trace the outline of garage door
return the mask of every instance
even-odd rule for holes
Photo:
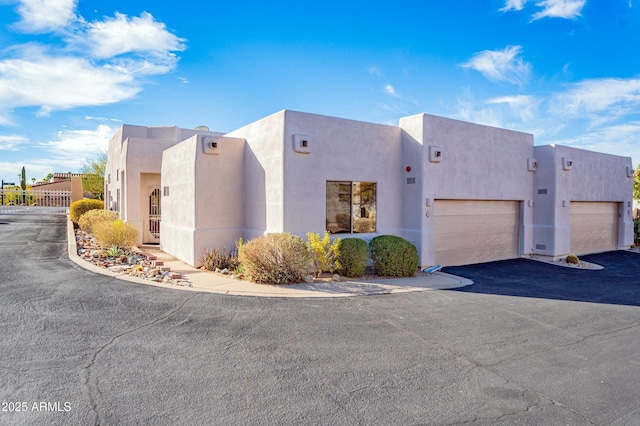
[[[513,258],[518,257],[520,220],[520,201],[443,200],[436,200],[434,207],[435,243],[435,263],[446,266],[476,263]]]
[[[618,248],[618,203],[602,202],[571,202],[570,207],[570,215],[571,233],[570,237],[571,245],[571,252],[577,255],[615,250]]]

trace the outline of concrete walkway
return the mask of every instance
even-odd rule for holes
[[[247,281],[232,278],[194,268],[182,262],[165,253],[155,246],[144,246],[144,251],[154,255],[174,272],[180,273],[191,286],[181,286],[156,282],[109,271],[84,260],[77,255],[77,246],[72,222],[68,220],[68,246],[69,258],[79,266],[90,271],[127,281],[154,286],[190,291],[207,292],[230,295],[272,297],[328,298],[401,293],[459,288],[473,284],[471,280],[441,272],[436,272],[427,276],[408,278],[365,280],[358,280],[335,282],[309,283],[282,285],[272,285],[258,284]]]

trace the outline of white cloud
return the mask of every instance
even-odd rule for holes
[[[522,50],[522,46],[508,46],[502,50],[487,50],[476,53],[467,63],[462,64],[463,67],[473,69],[481,73],[490,80],[497,81],[505,81],[515,85],[522,85],[527,82],[531,73],[531,65],[518,57]]]
[[[58,164],[66,164],[71,171],[79,170],[85,160],[100,151],[105,151],[108,147],[108,143],[115,133],[117,129],[104,124],[99,124],[96,129],[82,130],[62,130],[58,132],[55,139],[39,144],[39,147],[51,152],[53,154],[52,161]]]
[[[108,18],[103,21],[89,23],[87,31],[82,37],[91,48],[93,56],[99,58],[109,58],[128,53],[149,54],[157,58],[162,58],[166,60],[175,61],[174,56],[169,52],[185,50],[184,40],[169,32],[164,24],[155,20],[151,14],[145,12],[139,17],[131,17],[118,13],[112,18]]]
[[[499,10],[503,12],[512,11],[510,10],[518,11],[523,10],[524,6],[528,0],[506,0],[505,6]]]
[[[390,84],[386,84],[384,88],[384,92],[389,95],[395,97],[399,97],[399,96],[396,92],[394,87]]]
[[[52,43],[46,48],[35,43],[12,46],[5,50],[4,58],[0,60],[0,125],[12,124],[10,114],[17,107],[40,107],[38,115],[45,116],[54,110],[109,104],[129,99],[142,90],[142,78],[151,75],[165,74],[173,70],[179,58],[172,52],[185,50],[184,41],[167,30],[164,24],[157,21],[148,12],[133,18],[120,14],[106,20],[87,23],[81,16],[75,17],[76,0],[23,0],[17,8],[22,17],[19,27],[32,30],[58,30],[67,46]]]
[[[24,165],[29,180],[33,177],[40,179],[44,178],[48,173],[73,171],[78,172],[86,160],[94,156],[97,152],[107,150],[108,142],[115,133],[117,129],[101,123],[94,129],[69,130],[65,129],[58,132],[52,140],[35,144],[30,147],[30,151],[36,154],[39,159],[20,157],[19,161],[0,161],[0,176],[4,176],[4,179],[12,179]]]
[[[457,101],[456,110],[457,110],[453,117],[460,120],[496,127],[505,127],[503,118],[498,109],[493,107],[487,107],[486,104],[479,104],[472,94],[470,90],[466,89],[463,97],[458,97]]]
[[[99,67],[82,58],[67,56],[51,56],[37,49],[27,49],[28,53],[22,58],[0,60],[0,104],[10,109],[16,107],[41,106],[39,115],[46,115],[56,109],[67,109],[79,106],[100,105],[121,101],[132,97],[141,90],[134,80],[134,75],[125,69],[106,66]]]
[[[629,122],[617,125],[607,126],[592,132],[588,132],[569,139],[560,139],[549,142],[554,143],[616,155],[632,157],[634,165],[637,165],[640,161],[640,144],[637,143],[637,138],[640,133],[640,121],[629,121]]]
[[[623,79],[607,78],[605,79],[594,79],[582,81],[573,85],[565,92],[555,95],[551,102],[551,111],[556,114],[575,117],[586,117],[590,119],[592,127],[615,120],[621,117],[637,112],[640,105],[640,79]]]
[[[376,66],[370,66],[367,71],[368,71],[369,74],[377,76],[383,76],[383,72]]]
[[[490,99],[484,102],[489,105],[503,105],[508,107],[512,114],[517,116],[525,123],[532,121],[537,117],[537,108],[540,102],[540,101],[532,96],[524,95],[516,95],[514,96],[507,96]]]
[[[0,151],[18,151],[20,145],[27,143],[29,141],[27,137],[20,135],[0,135]]]
[[[94,120],[103,122],[108,121],[123,123],[123,120],[113,118],[97,117],[90,116],[86,115],[84,118],[86,119],[84,120]]]
[[[75,11],[77,4],[77,0],[20,0],[18,8],[18,12],[22,20],[16,24],[17,28],[24,32],[35,33],[54,32],[62,29],[76,19]]]
[[[531,20],[536,20],[544,18],[554,18],[575,19],[581,15],[582,8],[583,8],[587,0],[543,0],[535,5],[543,8],[543,10],[533,15]]]
[[[384,110],[392,112],[396,114],[406,115],[410,114],[405,110],[401,108],[396,105],[391,105],[384,103],[386,104],[381,104],[380,107]]]

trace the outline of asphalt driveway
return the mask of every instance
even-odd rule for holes
[[[627,251],[614,251],[579,257],[582,260],[604,266],[602,270],[577,269],[550,265],[526,259],[519,259],[456,267],[446,267],[444,271],[473,280],[477,284],[459,291],[488,294],[561,300],[565,300],[622,305],[640,306],[640,254]]]
[[[294,299],[260,298],[188,292],[129,283],[77,268],[66,256],[65,217],[0,215],[0,389],[0,425],[136,424],[171,425],[320,424],[333,425],[408,424],[492,424],[640,424],[640,310],[638,306],[637,254],[617,253],[594,256],[587,260],[602,264],[611,257],[603,272],[573,271],[523,260],[465,267],[451,271],[472,277],[478,283],[458,291],[437,291],[331,299]],[[602,287],[580,287],[595,273]],[[607,285],[626,296],[608,299]]]

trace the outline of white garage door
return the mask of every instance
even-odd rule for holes
[[[571,233],[570,237],[571,245],[571,252],[577,255],[615,250],[618,248],[618,203],[604,202],[571,202],[570,206],[571,210],[570,213]]]
[[[435,263],[445,266],[468,264],[515,258],[518,257],[520,220],[520,201],[448,200],[436,200],[434,207],[435,243]]]

